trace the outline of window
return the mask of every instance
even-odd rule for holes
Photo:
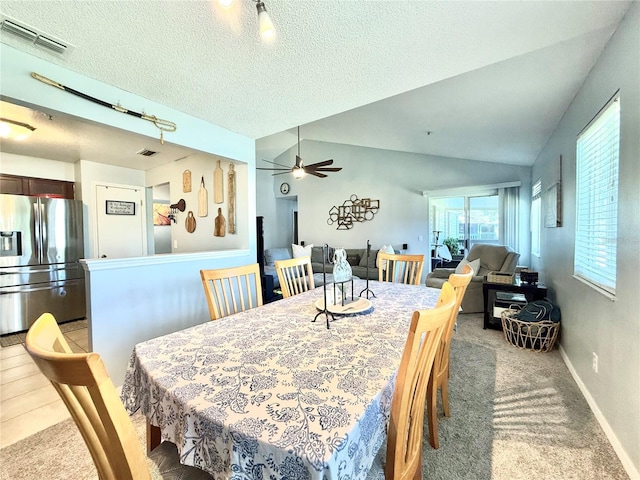
[[[440,232],[438,244],[442,244],[444,239],[452,237],[458,240],[460,249],[468,249],[473,244],[478,243],[499,244],[499,199],[497,195],[467,196],[445,197],[435,198],[430,201],[431,215],[433,230]]]
[[[539,180],[533,184],[532,189],[531,214],[531,224],[530,228],[531,234],[531,253],[540,258],[541,224],[541,180]]]
[[[620,104],[618,92],[577,137],[576,192],[576,232],[574,264],[574,275],[587,283],[614,295],[616,287],[618,181],[620,126]]]

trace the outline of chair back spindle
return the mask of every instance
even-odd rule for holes
[[[379,270],[378,276],[380,281],[409,284],[416,285],[420,285],[424,263],[424,254],[394,254],[383,252],[379,252],[378,256]]]
[[[200,273],[209,309],[211,320],[214,320],[263,305],[261,279],[260,275],[259,264],[255,263],[250,265],[218,269],[201,270]]]
[[[283,296],[285,298],[302,293],[315,288],[311,261],[309,256],[275,261],[275,265]]]

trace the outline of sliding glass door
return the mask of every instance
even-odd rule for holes
[[[446,239],[453,238],[458,242],[458,249],[460,254],[464,254],[475,243],[494,244],[499,244],[500,219],[499,210],[499,197],[497,193],[488,195],[430,198],[430,217],[433,234],[432,243],[432,250],[443,244]]]

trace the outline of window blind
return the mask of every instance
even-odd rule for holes
[[[576,181],[577,189],[575,250],[574,259],[574,274],[584,280],[615,295],[616,281],[618,187],[620,125],[620,97],[616,95],[600,112],[577,138],[577,156]]]

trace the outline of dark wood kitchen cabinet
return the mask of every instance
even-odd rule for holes
[[[0,174],[0,193],[21,195],[38,196],[47,196],[70,199],[74,199],[74,182],[47,179],[32,177],[28,177]]]

